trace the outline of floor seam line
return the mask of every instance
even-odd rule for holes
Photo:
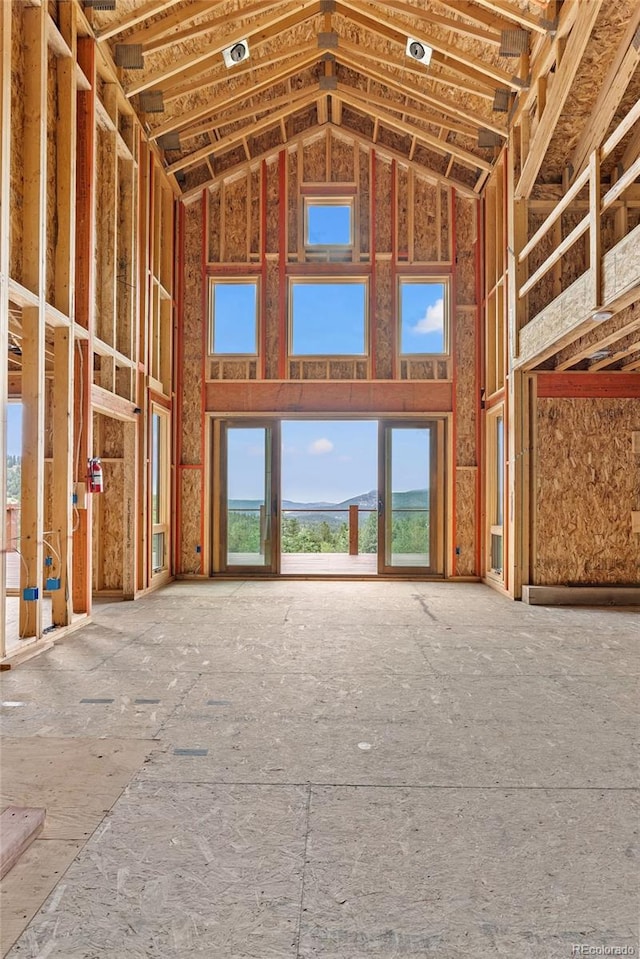
[[[300,901],[296,939],[296,959],[300,959],[300,945],[304,900],[307,857],[308,843],[310,820],[310,813],[313,783],[309,782],[307,785],[307,794],[305,818],[305,835],[303,855],[303,865],[301,887]]]

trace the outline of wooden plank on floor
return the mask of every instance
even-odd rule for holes
[[[0,816],[0,879],[2,879],[16,863],[24,852],[43,830],[46,812],[45,808],[9,806]]]

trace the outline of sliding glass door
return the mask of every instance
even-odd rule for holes
[[[378,573],[390,573],[426,575],[440,572],[440,541],[437,502],[438,471],[436,467],[438,456],[438,424],[434,422],[382,422],[380,426],[379,461],[379,503],[378,532],[379,536]]]
[[[224,571],[246,571],[277,572],[279,564],[278,481],[279,423],[229,422],[221,424],[221,454],[222,476],[220,509],[221,531],[221,566]]]

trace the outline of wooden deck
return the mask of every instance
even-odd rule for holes
[[[353,556],[342,553],[308,553],[286,554],[282,553],[281,558],[281,574],[286,575],[343,575],[348,576],[377,575],[377,554],[366,553]]]

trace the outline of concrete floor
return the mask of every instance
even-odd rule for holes
[[[484,586],[399,582],[176,583],[133,604],[99,605],[93,623],[33,661],[1,675],[5,742],[2,802],[48,807],[46,830],[1,885],[3,950],[12,958],[70,959],[174,957],[181,959],[396,959],[402,957],[449,959],[564,959],[573,955],[638,955],[638,780],[632,740],[637,737],[640,611],[547,608],[511,604]]]

